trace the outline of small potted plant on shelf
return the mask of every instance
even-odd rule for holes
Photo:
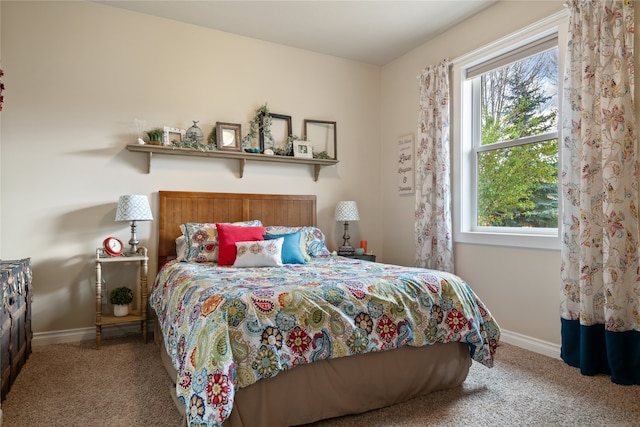
[[[110,293],[110,302],[114,307],[114,316],[119,317],[128,315],[129,304],[133,301],[133,292],[130,288],[126,287],[120,287],[113,289]]]
[[[150,144],[155,145],[162,145],[163,142],[164,130],[159,128],[157,128],[146,132],[149,139]]]

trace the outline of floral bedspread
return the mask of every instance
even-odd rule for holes
[[[472,358],[489,367],[493,367],[493,356],[500,334],[499,326],[469,286],[457,276],[444,272],[361,261],[339,257],[321,257],[303,265],[287,265],[283,267],[245,268],[220,267],[212,263],[199,264],[171,261],[159,272],[151,293],[150,302],[159,319],[168,352],[178,373],[176,389],[178,398],[186,407],[189,426],[219,426],[231,414],[236,390],[295,366],[319,360],[406,346],[417,346],[458,341],[469,343]]]

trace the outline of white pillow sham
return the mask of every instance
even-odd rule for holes
[[[282,260],[282,246],[285,238],[276,238],[278,239],[243,242],[236,242],[237,255],[233,267],[278,267],[283,265]]]

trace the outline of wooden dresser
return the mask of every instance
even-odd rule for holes
[[[0,311],[1,329],[0,353],[1,375],[1,399],[4,400],[19,372],[27,360],[31,352],[32,328],[31,330],[32,275],[30,259],[26,259],[0,262],[0,283],[2,287],[2,307]]]

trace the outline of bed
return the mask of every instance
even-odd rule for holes
[[[152,288],[150,302],[157,315],[155,338],[160,345],[162,361],[175,385],[171,390],[179,410],[184,414],[186,426],[292,426],[384,407],[438,390],[455,387],[464,382],[473,359],[491,368],[500,332],[489,311],[462,279],[446,273],[329,256],[321,230],[316,228],[316,196],[159,191],[158,274]],[[285,256],[284,248],[296,231],[301,233],[300,252],[306,251],[304,263],[263,266],[260,262],[246,267],[221,266],[226,226],[218,226],[220,251],[218,263],[205,259],[176,260],[176,239],[184,233],[195,240],[192,228],[204,224],[234,224],[227,229],[264,227],[273,239],[259,243],[263,251],[278,243],[278,256]],[[252,243],[238,243],[235,264],[239,263]]]

